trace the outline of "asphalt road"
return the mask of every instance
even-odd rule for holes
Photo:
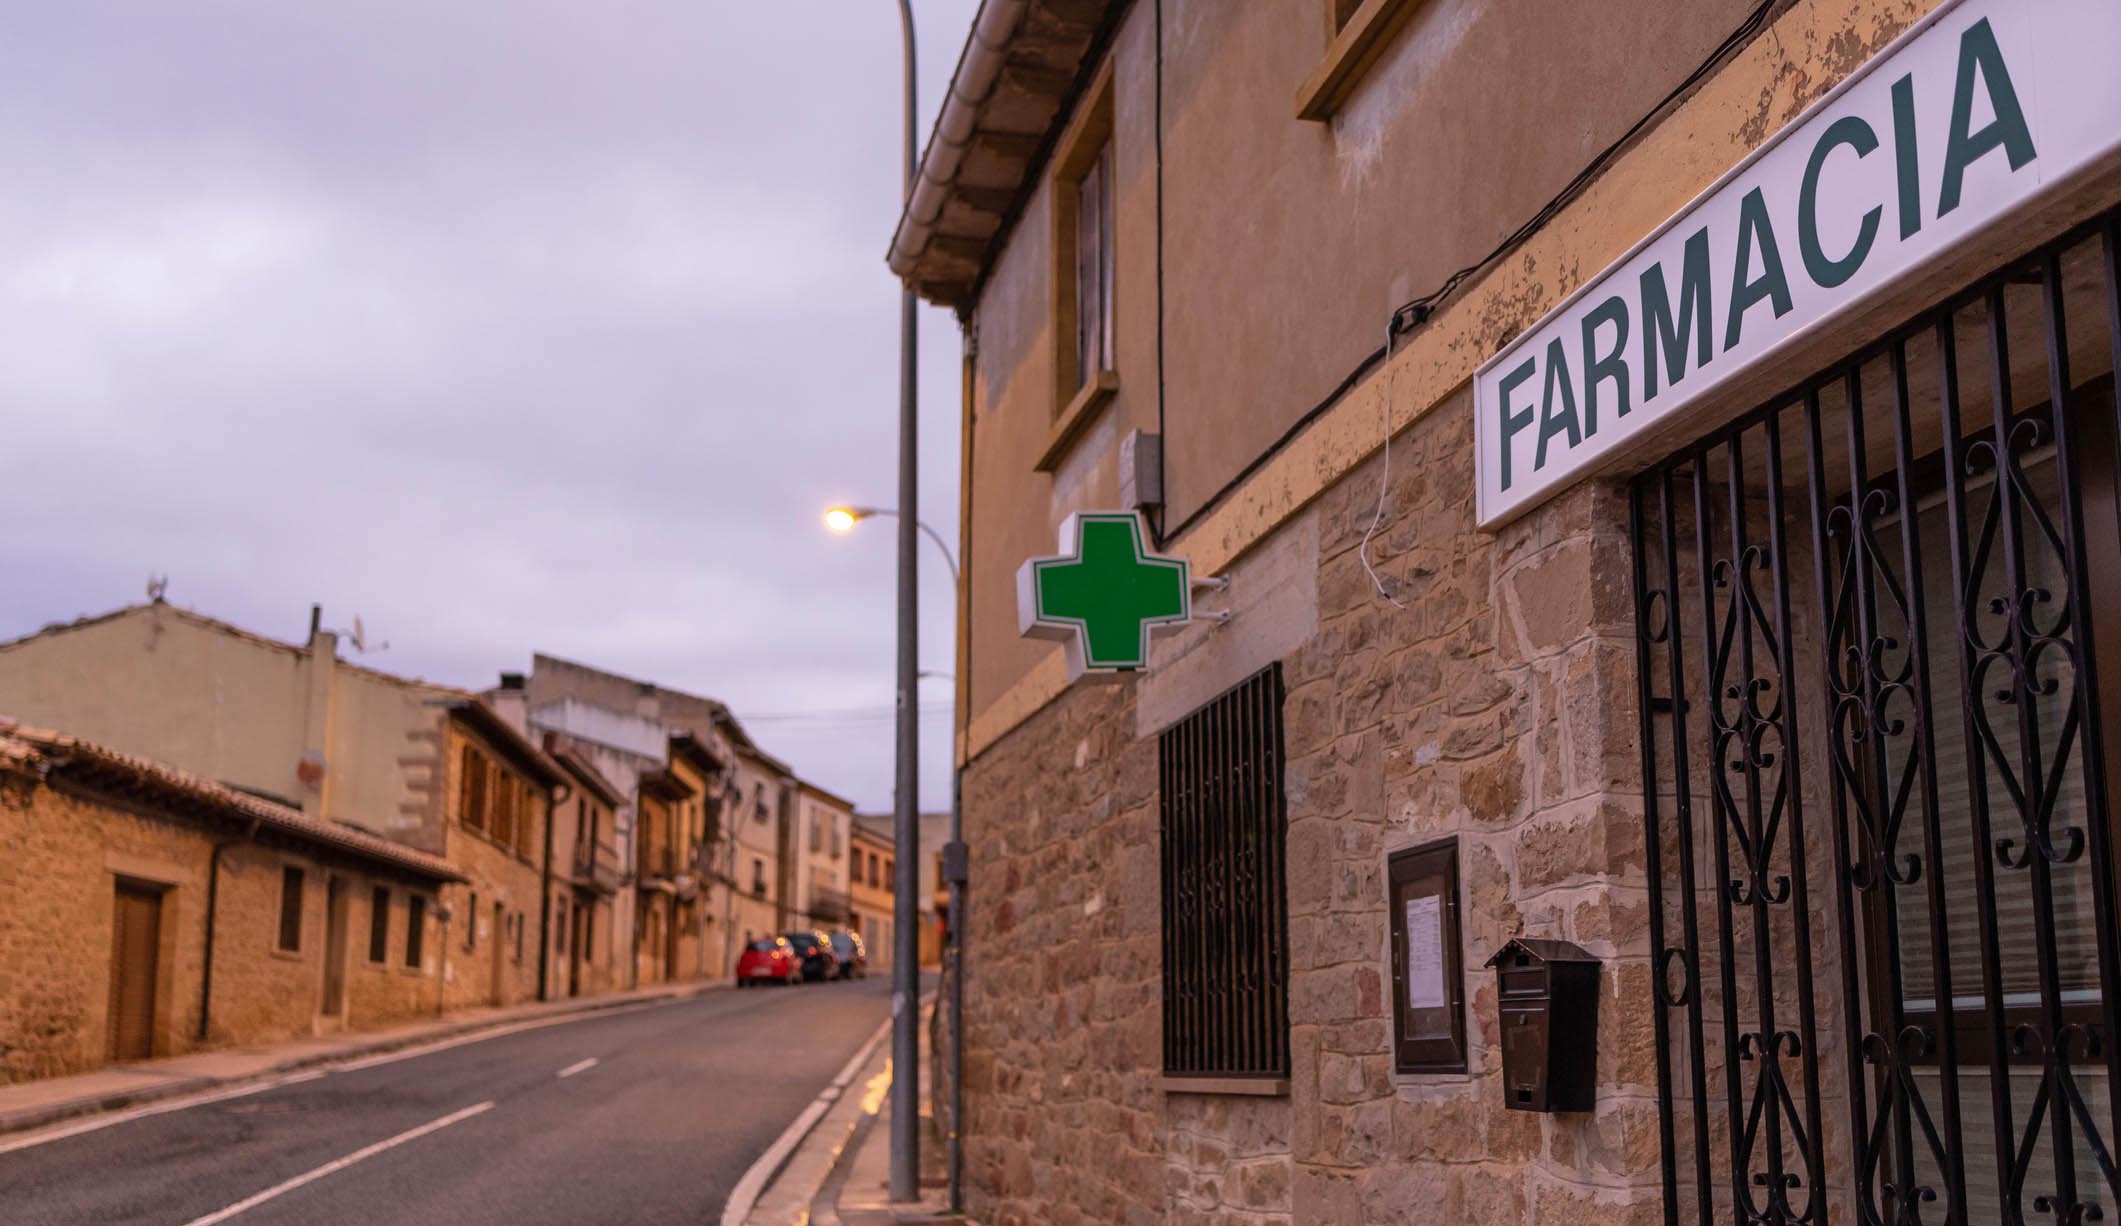
[[[0,1155],[0,1224],[103,1224],[309,1226],[445,1223],[449,1226],[606,1226],[717,1222],[727,1194],[751,1164],[822,1089],[888,1015],[888,977],[867,981],[709,993],[680,1002],[617,1010],[362,1068],[350,1068],[244,1096],[132,1120]],[[245,1203],[296,1180],[304,1181],[245,1207]]]

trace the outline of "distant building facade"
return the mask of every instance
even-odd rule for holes
[[[853,820],[853,803],[805,781],[797,787],[795,824],[791,832],[790,877],[794,883],[792,906],[795,924],[828,931],[847,928],[852,915],[848,848]]]
[[[439,1010],[438,891],[461,876],[439,857],[75,736],[0,722],[0,983],[0,1083],[81,1072],[104,1064],[383,1025]]]

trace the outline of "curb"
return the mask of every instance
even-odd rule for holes
[[[451,1040],[493,1029],[567,1018],[631,1006],[661,1004],[728,988],[728,983],[716,981],[648,994],[614,998],[593,998],[575,1006],[510,1017],[492,1017],[409,1034],[393,1035],[353,1047],[288,1059],[248,1073],[222,1077],[195,1076],[100,1096],[91,1096],[0,1114],[0,1136],[8,1136],[72,1120],[192,1095],[267,1081],[296,1072],[359,1060],[407,1048]]]
[[[725,1203],[720,1226],[743,1226],[759,1199],[786,1168],[791,1159],[842,1096],[877,1049],[890,1037],[897,1018],[890,1017],[880,1024],[837,1075],[742,1175]],[[934,1000],[934,992],[916,997],[916,1010],[927,1007]]]

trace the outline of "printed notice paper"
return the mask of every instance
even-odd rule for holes
[[[1435,1009],[1447,1007],[1441,926],[1441,899],[1437,894],[1408,899],[1405,903],[1405,924],[1407,944],[1407,983],[1409,1007],[1413,1009]]]

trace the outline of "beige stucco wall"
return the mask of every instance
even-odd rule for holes
[[[1166,522],[1175,528],[1331,394],[1382,341],[1391,309],[1483,255],[1683,78],[1752,6],[1744,0],[1672,5],[1646,0],[1587,5],[1560,0],[1494,6],[1473,0],[1426,0],[1331,124],[1296,120],[1293,95],[1325,51],[1326,27],[1315,4],[1235,5],[1208,0],[1170,0],[1163,13],[1163,349]],[[1053,648],[1015,638],[1013,572],[1026,557],[1052,551],[1056,523],[1070,511],[1117,501],[1116,446],[1129,429],[1158,430],[1154,13],[1137,5],[1114,39],[1118,396],[1055,474],[1033,472],[1051,421],[1052,341],[1049,325],[1050,202],[1044,186],[1033,194],[993,267],[979,303],[967,564],[972,626],[988,627],[971,659],[969,710],[985,710]]]
[[[441,851],[439,810],[433,788],[442,703],[463,697],[453,690],[380,674],[335,658],[336,636],[321,632],[313,648],[276,642],[158,602],[0,646],[0,714],[159,760],[433,852]],[[322,776],[298,773],[305,755],[313,751],[322,759]]]

